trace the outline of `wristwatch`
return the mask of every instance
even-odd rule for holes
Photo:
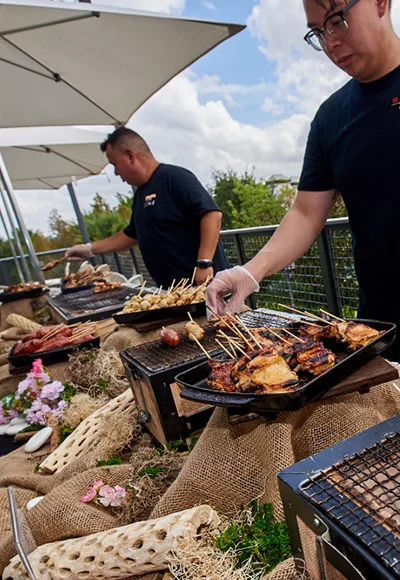
[[[213,266],[213,261],[211,260],[203,259],[199,259],[201,260],[197,260],[196,265],[197,268],[202,269],[207,269]]]

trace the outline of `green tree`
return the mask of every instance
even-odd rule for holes
[[[234,189],[234,193],[239,202],[236,206],[231,205],[232,224],[234,228],[244,228],[275,224],[279,223],[285,214],[285,209],[281,204],[278,196],[275,196],[272,189],[262,182],[257,182],[253,177],[251,183],[244,183],[236,178]]]
[[[221,210],[223,214],[222,223],[222,229],[231,229],[235,227],[233,224],[233,208],[238,208],[240,203],[240,199],[235,191],[235,187],[239,181],[245,184],[254,182],[254,178],[253,174],[246,171],[241,175],[229,168],[225,171],[213,171],[212,176],[212,185],[208,187],[210,193]]]
[[[91,206],[91,211],[83,213],[85,223],[90,239],[93,241],[107,237],[112,235],[123,229],[127,225],[129,218],[126,214],[128,200],[123,195],[118,198],[119,203],[116,207],[112,208],[105,201],[100,194],[97,193]]]

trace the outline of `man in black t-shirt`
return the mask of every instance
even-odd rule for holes
[[[390,0],[303,0],[309,29],[304,39],[314,48],[324,52],[333,63],[353,77],[348,83],[321,105],[311,125],[297,197],[292,207],[269,242],[245,267],[235,268],[219,274],[208,289],[207,296],[209,304],[221,314],[227,309],[222,296],[232,291],[233,295],[228,307],[230,311],[235,311],[247,296],[258,288],[258,283],[263,277],[276,273],[305,253],[322,229],[340,191],[346,205],[354,241],[353,247],[355,266],[360,288],[359,316],[396,322],[400,327],[400,303],[396,281],[400,265],[400,238],[397,232],[400,209],[398,140],[400,133],[400,41],[394,32],[390,18]],[[392,351],[396,357],[400,356],[400,342],[397,352]]]
[[[191,172],[180,167],[159,163],[154,157],[145,141],[136,132],[121,126],[109,135],[101,147],[106,154],[109,162],[114,166],[115,174],[120,176],[122,180],[137,188],[134,195],[132,216],[129,224],[125,229],[110,237],[87,244],[77,245],[67,250],[66,257],[70,260],[84,260],[96,254],[101,254],[128,249],[138,244],[148,271],[157,284],[166,288],[175,280],[192,277],[193,272],[196,267],[195,282],[199,285],[216,272],[229,266],[219,235],[222,215],[218,207],[203,186]]]

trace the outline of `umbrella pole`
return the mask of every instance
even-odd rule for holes
[[[10,248],[11,253],[13,257],[20,281],[20,282],[24,283],[25,281],[16,252],[15,248],[6,223],[2,211],[0,211],[0,217]],[[6,283],[9,285],[12,284],[12,281]]]
[[[67,186],[68,190],[71,200],[78,222],[79,227],[81,232],[84,243],[90,243],[90,238],[88,234],[84,220],[79,206],[74,187],[73,187],[72,183],[68,183]]]
[[[25,256],[24,250],[23,250],[20,239],[13,216],[3,183],[1,179],[1,173],[0,176],[0,194],[3,201],[4,206],[11,228],[18,250],[20,257],[24,274],[25,280],[30,280],[31,276]]]
[[[45,282],[45,279],[35,252],[32,242],[25,224],[16,199],[11,181],[1,153],[0,154],[0,174],[4,184],[10,202],[19,227],[23,237],[37,280],[41,282]]]

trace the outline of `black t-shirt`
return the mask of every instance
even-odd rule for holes
[[[341,193],[348,211],[350,225],[353,236],[353,249],[356,272],[360,286],[360,316],[400,322],[400,303],[397,277],[400,267],[400,240],[398,231],[400,211],[400,150],[399,146],[400,124],[400,66],[380,79],[370,83],[361,83],[353,79],[322,104],[312,123],[307,145],[302,173],[299,184],[299,190],[312,191],[323,191],[335,188]]]
[[[160,164],[153,173],[148,182],[137,188],[134,196],[131,221],[123,233],[137,240],[146,266],[150,274],[157,284],[167,288],[174,279],[191,278],[196,264],[200,242],[200,220],[205,213],[220,210],[212,198],[194,175],[184,168],[166,164]],[[223,249],[221,241],[219,241],[213,260],[215,272],[229,267],[229,263]]]

